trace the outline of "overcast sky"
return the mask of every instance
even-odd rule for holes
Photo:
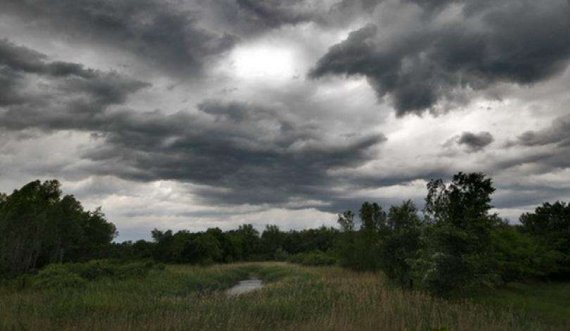
[[[387,206],[411,198],[422,207],[426,181],[433,178],[449,179],[456,172],[482,171],[493,177],[497,189],[492,202],[501,216],[514,220],[543,201],[570,200],[570,0],[287,0],[0,0],[0,192],[9,192],[34,179],[60,179],[65,193],[75,195],[89,209],[100,206],[120,232],[119,240],[147,238],[152,228],[202,230],[213,226],[228,229],[250,222],[261,230],[268,222],[289,230],[335,224],[337,213],[369,200]]]

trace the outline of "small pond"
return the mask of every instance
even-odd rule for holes
[[[262,281],[260,279],[254,278],[249,278],[251,279],[241,281],[237,284],[229,289],[228,289],[226,293],[230,296],[233,296],[242,294],[250,292],[255,290],[260,289],[264,286]]]

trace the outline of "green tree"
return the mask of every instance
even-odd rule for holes
[[[492,231],[492,243],[494,255],[493,258],[496,264],[495,268],[500,275],[503,282],[521,281],[529,278],[542,277],[557,271],[558,267],[557,263],[560,258],[560,254],[543,243],[537,240],[528,234],[521,231],[521,226],[514,227],[505,222],[503,222]]]
[[[424,247],[420,255],[414,262],[414,270],[417,283],[435,293],[442,295],[446,295],[485,283],[489,284],[496,280],[496,274],[493,269],[491,238],[491,232],[498,220],[495,214],[489,214],[491,198],[491,194],[495,191],[491,179],[480,173],[465,174],[461,172],[453,176],[451,183],[447,185],[441,180],[433,180],[428,183],[428,192],[425,209],[426,218],[430,225],[426,230],[422,238]]]
[[[250,260],[258,258],[261,251],[261,241],[259,232],[250,224],[239,225],[238,229],[233,232],[233,234],[237,244],[239,244],[241,253],[241,259]]]
[[[559,257],[557,273],[561,276],[570,277],[570,204],[558,201],[552,204],[550,203],[545,203],[535,209],[534,213],[526,213],[521,216],[520,220],[522,224],[522,231],[530,235],[542,244],[558,253]]]
[[[262,243],[264,255],[269,259],[276,259],[276,255],[283,250],[283,246],[285,237],[285,233],[281,232],[278,226],[274,225],[267,225],[261,236]]]
[[[405,287],[413,287],[412,266],[412,261],[417,258],[420,247],[421,224],[417,208],[411,200],[403,202],[400,206],[392,206],[389,210],[387,219],[388,233],[385,237],[382,252],[382,262],[383,268],[387,276],[395,280]]]
[[[158,261],[165,262],[173,262],[180,253],[175,251],[174,246],[174,238],[172,230],[161,231],[157,229],[152,229],[151,234],[152,238],[155,244],[153,252],[153,258]]]
[[[207,264],[209,264],[222,261],[223,253],[220,243],[212,233],[205,233],[194,234],[189,240],[185,241],[184,248],[182,252],[182,258],[180,262]]]
[[[338,219],[337,222],[340,226],[342,231],[345,232],[351,232],[355,230],[355,223],[354,219],[355,215],[352,211],[348,210],[343,213],[338,215]]]
[[[359,212],[360,220],[360,228],[356,230],[354,215],[351,211],[347,211],[339,215],[338,222],[342,230],[342,235],[339,244],[339,250],[341,258],[341,264],[356,270],[376,270],[380,265],[382,240],[382,236],[385,235],[387,229],[386,220],[386,214],[377,203],[364,202]]]
[[[359,214],[361,222],[361,226],[357,235],[356,246],[359,257],[358,259],[357,268],[363,270],[375,270],[379,268],[381,263],[382,241],[387,232],[386,215],[381,206],[376,203],[363,202]]]
[[[353,212],[348,210],[340,214],[339,213],[337,222],[340,226],[341,230],[341,235],[337,245],[340,256],[340,262],[343,266],[355,268],[356,266],[356,261],[358,261],[358,253],[356,249],[356,243],[355,222],[354,218],[355,216]]]
[[[107,254],[110,244],[116,233],[115,226],[107,221],[99,208],[93,212],[85,211],[79,202],[74,197],[69,195],[63,197],[58,180],[43,181],[32,181],[9,195],[3,195],[0,199],[0,259],[0,265],[7,271],[14,274],[30,271],[52,262],[62,262],[83,260]]]

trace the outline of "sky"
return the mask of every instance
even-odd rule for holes
[[[570,0],[135,0],[0,0],[0,191],[8,193],[33,180],[59,179],[64,193],[75,195],[88,210],[100,206],[119,231],[118,241],[148,238],[152,228],[201,231],[214,226],[226,230],[248,222],[260,229],[271,223],[288,230],[335,225],[338,212],[357,208],[364,201],[374,201],[386,207],[411,198],[421,209],[429,179],[449,179],[457,172],[483,172],[491,176],[497,189],[493,197],[494,211],[513,222],[544,201],[570,200]]]

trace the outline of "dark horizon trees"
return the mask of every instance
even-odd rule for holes
[[[250,224],[243,224],[236,229],[223,232],[220,228],[210,228],[202,232],[191,232],[184,230],[173,232],[172,230],[162,231],[156,229],[152,231],[152,243],[141,240],[134,242],[125,242],[115,245],[116,249],[114,257],[123,258],[152,258],[157,261],[168,263],[188,263],[199,264],[226,263],[239,261],[286,260],[291,256],[304,253],[313,252],[329,253],[333,256],[340,233],[337,229],[324,227],[316,229],[281,231],[277,225],[267,225],[264,231],[260,233]]]

